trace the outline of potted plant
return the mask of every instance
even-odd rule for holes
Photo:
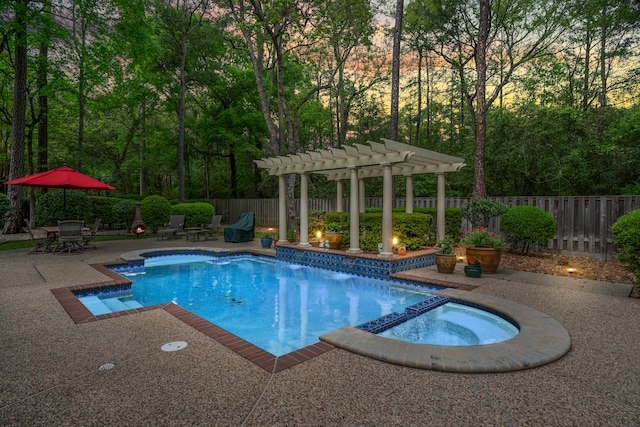
[[[266,249],[266,248],[270,248],[273,242],[273,238],[271,232],[264,232],[260,234],[260,238],[261,246]]]
[[[331,222],[326,225],[325,234],[325,238],[329,243],[329,247],[332,249],[338,249],[342,246],[343,234],[342,228],[338,222]]]
[[[443,239],[437,242],[435,247],[441,251],[436,253],[435,257],[437,269],[439,273],[452,274],[454,271],[456,263],[456,256],[454,252],[454,241],[451,237]]]
[[[477,257],[472,260],[469,260],[468,263],[464,268],[464,272],[467,277],[472,277],[477,278],[481,277],[483,271],[482,262],[480,258]]]
[[[466,233],[462,240],[463,244],[467,245],[466,254],[468,260],[473,260],[480,259],[482,263],[483,272],[490,274],[495,273],[499,264],[502,250],[505,246],[504,239],[499,234],[481,227],[470,230]]]
[[[295,230],[290,228],[288,229],[286,234],[288,242],[292,243],[295,242]]]

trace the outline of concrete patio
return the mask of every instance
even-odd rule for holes
[[[33,426],[127,425],[316,426],[533,425],[595,425],[640,426],[640,362],[640,300],[627,298],[632,286],[508,271],[469,280],[460,272],[445,277],[432,267],[406,272],[412,275],[479,285],[475,292],[512,300],[551,316],[568,330],[573,344],[568,354],[558,361],[533,369],[494,374],[458,374],[408,368],[373,360],[337,348],[273,375],[161,309],[94,322],[75,324],[49,289],[106,281],[106,277],[89,264],[117,261],[122,253],[145,248],[184,247],[259,247],[259,240],[245,244],[227,244],[221,241],[158,241],[152,238],[95,243],[98,248],[78,255],[26,255],[28,250],[0,251],[0,425]],[[174,352],[162,352],[159,347],[172,341],[187,341],[187,348]],[[99,370],[106,362],[116,365],[111,370]]]

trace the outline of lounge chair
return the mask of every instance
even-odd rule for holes
[[[96,218],[92,227],[90,231],[86,232],[83,233],[83,248],[87,248],[91,247],[95,249],[96,249],[96,246],[90,243],[95,239],[97,232],[98,228],[101,223],[101,218]]]
[[[164,237],[175,239],[177,239],[177,233],[183,231],[185,219],[185,215],[170,215],[170,221],[167,228],[159,229],[157,233],[157,239],[160,240]]]
[[[45,235],[35,236],[33,230],[31,229],[29,220],[25,220],[25,227],[30,236],[30,241],[36,246],[28,252],[28,254],[41,253],[46,253],[50,252],[50,247],[56,241],[52,239],[47,235],[46,237]]]
[[[221,223],[222,215],[215,215],[212,220],[211,224],[207,227],[205,229],[205,239],[207,239],[209,235],[210,236],[214,239],[212,240],[218,240],[214,233],[219,232],[219,231]]]
[[[239,220],[234,224],[229,226],[224,229],[224,238],[225,242],[247,242],[253,240],[255,236],[255,216],[253,212],[247,212],[240,215]]]

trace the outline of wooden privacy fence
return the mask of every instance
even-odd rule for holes
[[[640,208],[640,196],[549,196],[547,197],[508,197],[490,198],[502,202],[509,206],[527,205],[539,207],[552,215],[556,224],[556,235],[548,242],[547,249],[571,255],[584,255],[601,258],[611,258],[615,252],[612,240],[611,227],[619,217],[632,210]],[[251,211],[256,213],[256,225],[278,227],[278,199],[216,199],[212,201],[217,214],[222,214],[224,223],[234,223],[243,212]],[[336,199],[325,198],[323,199],[309,199],[309,211],[336,211]],[[437,198],[414,198],[414,208],[436,208]],[[467,198],[446,198],[446,208],[460,208],[470,200]],[[365,206],[382,208],[382,198],[365,198]],[[395,207],[406,207],[406,198],[395,198]],[[499,221],[492,221],[490,228],[499,231]],[[348,209],[349,203],[346,198],[342,204]],[[300,200],[296,198],[298,214]],[[463,225],[461,230],[468,228]]]

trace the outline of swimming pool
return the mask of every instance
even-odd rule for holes
[[[172,302],[277,356],[285,354],[316,342],[323,333],[347,325],[358,325],[406,308],[433,296],[440,288],[393,280],[373,279],[249,255],[214,257],[207,255],[172,255],[146,258],[143,270],[124,274],[132,281],[130,291],[122,289],[105,294],[84,295],[78,297],[94,315],[106,313],[113,307],[130,308]]]

